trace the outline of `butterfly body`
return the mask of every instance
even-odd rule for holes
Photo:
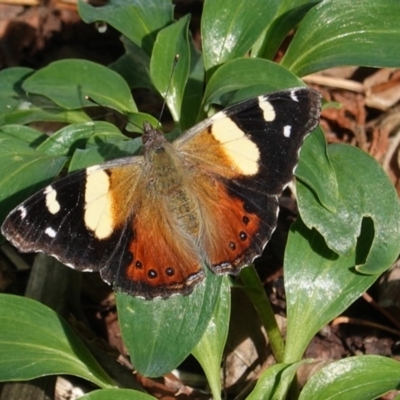
[[[258,97],[235,105],[198,124],[172,143],[167,142],[162,133],[146,124],[143,139],[143,155],[111,161],[75,173],[48,186],[28,199],[9,214],[2,227],[3,234],[22,251],[42,251],[53,255],[64,263],[78,270],[100,271],[102,278],[119,290],[144,298],[167,297],[175,293],[189,294],[204,277],[204,267],[208,266],[215,274],[236,273],[261,253],[276,226],[278,207],[277,197],[292,178],[303,139],[318,123],[321,96],[316,92],[302,87]]]

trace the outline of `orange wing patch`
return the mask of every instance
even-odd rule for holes
[[[260,221],[256,214],[246,212],[243,201],[236,197],[229,196],[224,186],[218,182],[217,187],[218,200],[214,205],[219,207],[207,216],[212,220],[205,221],[207,233],[203,240],[204,252],[207,256],[209,265],[213,272],[217,274],[228,273],[238,273],[242,267],[252,262],[253,254],[252,247],[260,228]]]
[[[232,179],[242,175],[230,158],[229,155],[215,135],[212,130],[212,126],[209,127],[198,133],[185,142],[180,142],[179,139],[175,142],[173,144],[182,155],[189,163],[189,168],[194,168],[204,172],[209,172]]]
[[[194,285],[203,279],[204,275],[202,268],[201,258],[198,253],[196,245],[187,235],[183,235],[179,227],[175,225],[173,221],[169,221],[164,210],[160,206],[150,213],[141,212],[140,217],[134,220],[134,237],[129,247],[132,259],[130,265],[126,267],[125,278],[131,283],[132,287],[137,294],[148,298],[159,297],[168,297],[175,293],[190,293],[193,289]]]

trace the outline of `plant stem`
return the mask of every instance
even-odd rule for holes
[[[240,277],[243,283],[243,289],[255,308],[260,318],[261,322],[265,328],[270,342],[271,349],[277,363],[283,362],[284,350],[284,343],[273,312],[270,302],[266,295],[264,288],[253,265],[245,268],[241,272]]]

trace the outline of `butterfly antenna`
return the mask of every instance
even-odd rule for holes
[[[174,58],[173,64],[171,72],[168,83],[167,89],[166,89],[164,101],[160,113],[158,120],[158,124],[157,128],[160,128],[161,122],[161,118],[164,112],[166,104],[166,100],[169,94],[172,80],[173,74],[174,76],[175,69],[179,59],[179,54],[176,54]]]
[[[89,96],[85,96],[85,99],[90,102],[100,107],[104,108],[106,107]],[[127,118],[128,122],[136,127],[142,131],[144,129],[142,128],[144,127],[140,126]]]

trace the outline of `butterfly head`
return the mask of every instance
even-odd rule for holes
[[[158,148],[163,148],[166,142],[166,140],[162,132],[159,130],[152,127],[149,122],[144,122],[144,133],[142,137],[142,140],[145,151],[146,151],[151,148],[152,149],[156,150]]]

